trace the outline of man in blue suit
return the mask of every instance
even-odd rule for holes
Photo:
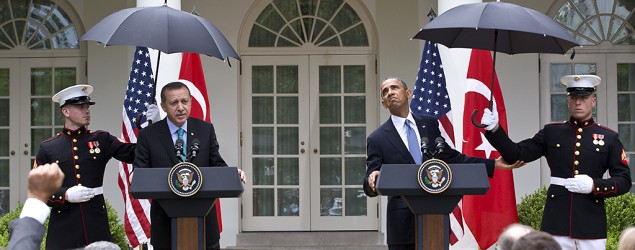
[[[415,164],[426,159],[420,159],[416,162],[409,150],[408,144],[408,130],[412,129],[416,135],[417,141],[411,144],[417,146],[411,150],[420,152],[421,137],[436,138],[441,136],[437,120],[433,117],[416,115],[411,112],[409,105],[409,101],[412,96],[412,92],[400,78],[391,77],[380,84],[380,94],[383,106],[390,111],[391,117],[367,138],[367,170],[364,182],[364,191],[370,197],[377,196],[376,182],[383,164]],[[415,216],[411,212],[402,197],[389,196],[387,208],[387,243],[390,250],[415,249]],[[495,167],[499,168],[510,169],[521,166],[524,162],[517,162],[511,166],[499,158],[495,160],[469,157],[464,155],[445,144],[443,151],[435,157],[450,163],[485,163],[489,177],[493,176]]]

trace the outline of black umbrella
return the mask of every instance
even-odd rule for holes
[[[229,57],[241,59],[226,38],[215,26],[205,19],[196,15],[169,7],[165,3],[163,6],[130,8],[118,11],[104,18],[79,39],[82,40],[93,40],[106,45],[128,45],[148,47],[167,53],[184,52],[199,53],[229,61]],[[158,76],[160,57],[161,53],[159,53],[155,78],[155,83]]]
[[[496,60],[496,51],[508,54],[531,53],[554,53],[563,54],[574,46],[579,46],[572,36],[553,20],[540,12],[514,4],[498,2],[486,2],[460,5],[449,10],[440,15],[422,28],[413,38],[431,41],[442,44],[450,48],[473,48],[494,51],[492,70],[494,71]],[[475,122],[475,116],[478,111],[474,110],[472,116],[472,121],[476,127],[486,127]],[[492,109],[494,98],[490,97],[489,109]],[[494,75],[493,71],[491,85],[494,90]]]

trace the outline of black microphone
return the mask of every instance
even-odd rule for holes
[[[424,156],[427,156],[425,157],[430,158],[429,155],[430,155],[428,143],[429,143],[429,141],[427,137],[422,137],[421,140],[421,150]]]
[[[183,154],[183,145],[184,143],[182,139],[177,139],[175,143],[175,150],[177,158],[181,159],[181,157]]]
[[[190,154],[191,156],[190,161],[196,157],[199,151],[199,142],[198,138],[193,138],[191,147],[190,148]]]
[[[443,137],[438,137],[435,139],[436,151],[437,149],[436,154],[444,153],[443,152],[443,150],[445,146],[445,141]]]

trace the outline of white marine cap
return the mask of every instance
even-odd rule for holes
[[[567,95],[580,96],[587,96],[593,94],[596,90],[596,86],[600,84],[601,78],[595,75],[565,75],[560,78],[561,83],[567,86]]]
[[[93,92],[93,87],[90,85],[75,85],[66,88],[60,91],[53,96],[52,99],[55,102],[59,102],[60,106],[61,107],[67,104],[78,104],[76,105],[88,103],[90,105],[96,104],[90,100],[89,94]]]

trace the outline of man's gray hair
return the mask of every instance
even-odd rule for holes
[[[531,232],[535,231],[534,229],[526,225],[515,223],[506,227],[500,235],[498,239],[497,246],[497,250],[511,250],[514,242],[523,236]]]
[[[98,241],[88,245],[84,248],[82,249],[91,250],[121,250],[121,249],[118,245],[111,242],[105,241]]]

